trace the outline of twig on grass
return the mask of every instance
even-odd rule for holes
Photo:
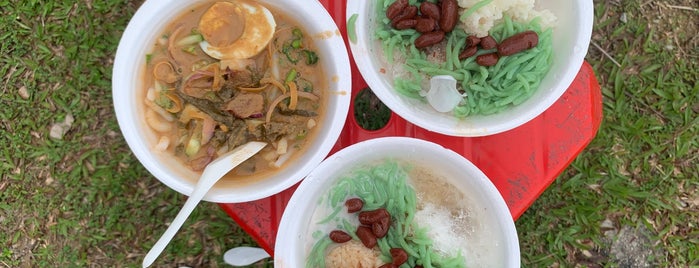
[[[685,6],[681,6],[665,4],[663,5],[669,8],[672,8],[677,9],[690,11],[699,12],[699,9],[691,7]]]
[[[600,46],[595,42],[591,40],[591,44],[597,48],[602,53],[613,62],[616,66],[620,68],[622,67],[620,63],[618,62],[608,53]]]

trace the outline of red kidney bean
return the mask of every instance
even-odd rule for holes
[[[359,198],[352,198],[347,200],[346,199],[345,206],[347,207],[348,211],[348,213],[354,213],[359,211],[363,208],[364,202]]]
[[[388,263],[383,265],[382,265],[378,268],[396,268],[399,266],[397,266],[392,263]]]
[[[478,48],[477,46],[468,46],[458,55],[459,60],[463,60],[470,57],[474,56],[477,52]]]
[[[431,18],[425,17],[421,17],[417,19],[415,27],[414,26],[415,30],[421,33],[425,33],[433,31],[437,26],[437,24],[435,20]]]
[[[390,217],[386,217],[382,218],[377,222],[372,223],[371,227],[372,229],[373,234],[378,238],[383,238],[387,233],[390,226]]]
[[[436,21],[439,21],[441,16],[440,12],[441,13],[440,7],[436,4],[429,2],[422,2],[419,8],[422,15],[426,17],[431,18]]]
[[[371,249],[372,248],[377,245],[377,239],[373,233],[371,229],[365,226],[359,226],[357,229],[356,234],[364,246]]]
[[[495,65],[498,62],[499,58],[497,51],[492,53],[490,53],[477,56],[476,61],[479,65],[484,66],[491,66]]]
[[[474,35],[471,35],[466,38],[466,42],[465,43],[467,47],[474,46],[478,45],[481,41],[481,39]]]
[[[412,19],[416,17],[417,16],[418,8],[415,6],[407,6],[406,8],[401,11],[398,15],[394,17],[391,21],[392,26],[395,28],[397,23],[403,20],[408,19]]]
[[[379,208],[379,209],[368,211],[364,211],[359,213],[358,218],[360,222],[361,223],[365,225],[370,225],[369,226],[374,223],[378,222],[383,218],[390,218],[390,215],[388,211],[384,208]]]
[[[398,30],[402,30],[414,28],[416,27],[418,21],[415,19],[405,19],[398,22],[394,25],[394,28]]]
[[[509,37],[505,39],[497,46],[498,54],[501,56],[508,56],[537,46],[539,40],[537,32],[531,31],[526,31],[514,35]]]
[[[329,237],[333,242],[338,243],[344,243],[349,241],[352,239],[351,236],[343,231],[339,230],[334,230],[330,232]]]
[[[481,37],[481,48],[484,49],[491,49],[496,48],[498,47],[498,43],[492,36],[488,35],[488,36]]]
[[[399,266],[406,262],[408,260],[408,256],[406,251],[404,249],[400,248],[391,248],[390,250],[390,254],[392,258],[392,263],[397,266]]]
[[[441,17],[439,21],[439,26],[443,32],[451,32],[454,28],[457,22],[458,16],[458,8],[459,10],[458,4],[456,0],[443,0],[441,3]]]
[[[388,7],[386,11],[386,15],[388,19],[392,20],[399,14],[409,5],[409,1],[407,0],[397,0]]]
[[[480,38],[480,45],[482,49],[487,49],[485,50],[492,49],[493,49],[497,47],[497,43],[495,39],[491,36],[490,35]]]
[[[425,33],[420,36],[416,39],[414,45],[415,43],[416,48],[425,48],[438,43],[442,41],[445,37],[445,32],[441,31],[442,30],[436,30],[438,31],[434,31],[427,33]]]

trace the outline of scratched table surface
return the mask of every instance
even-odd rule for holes
[[[602,116],[602,105],[600,88],[590,65],[584,61],[578,74],[566,92],[552,106],[539,116],[525,124],[512,130],[491,136],[468,138],[447,136],[425,130],[409,123],[395,114],[392,114],[387,125],[382,129],[375,131],[368,131],[361,128],[354,119],[354,101],[350,106],[348,117],[341,135],[330,154],[355,143],[374,138],[389,136],[401,136],[418,138],[434,142],[459,153],[479,167],[492,181],[504,198],[514,219],[518,218],[565,169],[595,136],[600,125]],[[255,201],[243,203],[220,203],[220,207],[248,233],[269,253],[273,254],[277,231],[285,206],[299,184],[270,197]],[[345,1],[319,0],[335,20],[346,41],[346,30]],[[350,56],[353,81],[352,91],[353,99],[363,89],[368,87]]]

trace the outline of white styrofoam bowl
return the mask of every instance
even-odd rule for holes
[[[466,255],[492,256],[493,266],[484,267],[519,267],[520,263],[519,243],[513,219],[503,197],[485,174],[469,161],[460,155],[435,143],[414,138],[398,137],[388,137],[369,140],[352,145],[341,150],[326,159],[303,180],[291,198],[282,217],[275,244],[275,268],[305,267],[306,258],[312,246],[312,241],[308,241],[315,223],[311,219],[321,199],[341,176],[359,167],[389,159],[411,163],[424,167],[432,167],[430,171],[443,176],[453,185],[466,194],[464,201],[479,219],[479,224],[486,227],[491,235],[484,237],[486,241],[479,249]],[[483,241],[468,241],[476,244]]]
[[[380,72],[381,69],[391,69],[386,66],[381,46],[374,38],[374,30],[378,19],[375,4],[371,1],[348,1],[346,12],[347,17],[357,14],[356,25],[356,43],[350,42],[350,47],[360,72],[374,93],[394,112],[411,123],[430,131],[452,136],[474,137],[496,134],[518,127],[541,114],[560,98],[570,85],[580,69],[586,55],[591,37],[593,22],[593,0],[558,1],[554,0],[537,0],[537,9],[548,9],[558,18],[553,34],[553,62],[550,70],[541,82],[539,89],[524,103],[495,114],[471,116],[459,119],[450,114],[437,112],[426,102],[403,96],[393,89],[392,84],[393,77]]]
[[[120,41],[114,62],[112,82],[113,103],[120,129],[133,153],[148,171],[164,184],[182,194],[189,195],[200,174],[188,169],[167,153],[157,153],[152,149],[156,142],[155,133],[145,124],[143,102],[146,87],[142,78],[145,66],[146,54],[150,52],[159,35],[172,20],[190,8],[208,0],[179,1],[173,0],[146,0],[130,21]],[[318,133],[305,152],[282,170],[263,180],[244,185],[215,185],[203,200],[214,202],[242,202],[260,199],[277,193],[297,183],[326,157],[336,142],[344,124],[349,109],[351,85],[351,76],[348,53],[336,24],[321,4],[317,1],[301,2],[290,0],[259,0],[264,4],[282,12],[299,23],[312,36],[321,36],[314,40],[328,79],[326,113],[319,125]]]

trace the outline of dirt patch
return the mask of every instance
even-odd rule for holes
[[[627,267],[632,268],[658,267],[657,261],[663,254],[662,250],[658,247],[656,242],[652,238],[649,230],[642,226],[636,227],[625,225],[619,230],[612,230],[605,232],[605,239],[609,246],[607,254],[611,263],[621,268]]]

